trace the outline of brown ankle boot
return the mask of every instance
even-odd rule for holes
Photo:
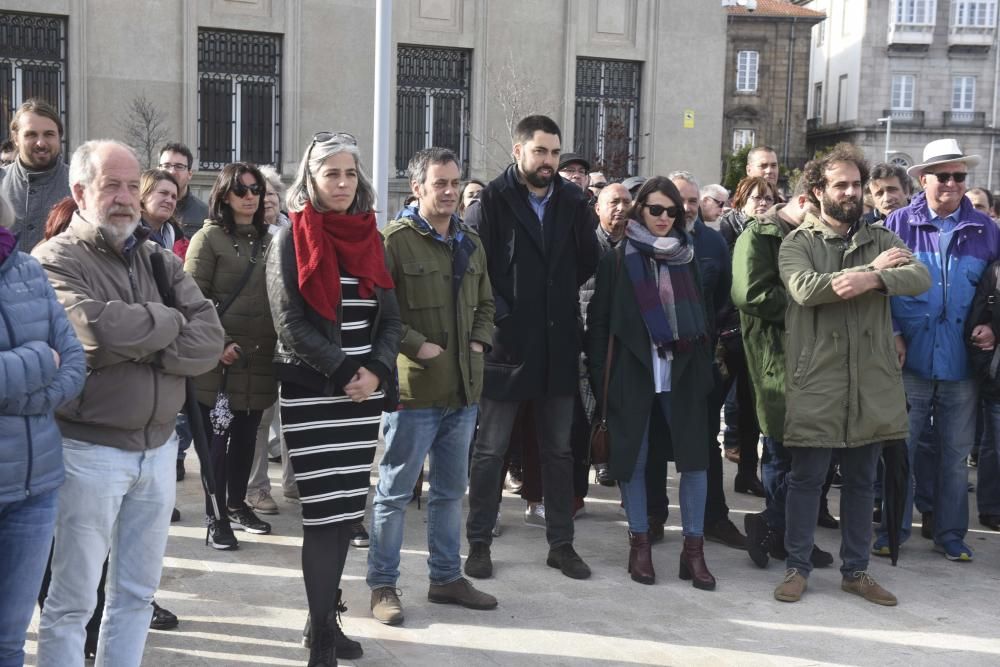
[[[629,533],[630,548],[627,568],[633,580],[639,583],[651,585],[655,582],[655,574],[651,558],[651,551],[648,533]]]
[[[704,590],[715,590],[716,580],[709,571],[705,562],[703,550],[704,542],[704,537],[685,537],[682,552],[680,556],[679,578],[683,580],[692,580],[693,587]]]

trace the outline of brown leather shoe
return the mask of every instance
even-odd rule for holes
[[[786,570],[782,583],[777,586],[774,592],[774,596],[776,600],[784,602],[796,602],[800,600],[807,587],[807,579],[795,568],[790,568]]]
[[[843,578],[841,587],[843,591],[858,595],[873,603],[885,606],[896,606],[898,602],[896,597],[876,582],[867,571],[858,571],[847,577]]]
[[[650,585],[655,583],[655,573],[652,562],[649,537],[648,533],[629,533],[629,540],[630,548],[627,569],[633,580],[639,583]]]
[[[714,577],[709,571],[705,562],[703,550],[704,542],[704,537],[685,537],[682,551],[680,557],[679,578],[683,580],[691,580],[694,587],[703,590],[714,590],[716,586],[716,581]]]

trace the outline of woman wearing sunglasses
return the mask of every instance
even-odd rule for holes
[[[376,194],[360,163],[360,153],[353,136],[345,133],[323,132],[316,135],[306,151],[286,199],[292,226],[277,232],[267,258],[268,295],[279,337],[274,359],[280,384],[280,419],[301,499],[303,526],[302,566],[310,616],[310,667],[335,666],[337,657],[353,659],[362,655],[361,645],[345,637],[338,623],[338,610],[344,610],[339,586],[351,537],[351,524],[363,519],[382,410],[393,411],[399,402],[394,373],[402,329],[392,279],[387,269],[374,211]]]
[[[683,230],[684,212],[681,195],[670,179],[660,176],[645,181],[636,196],[625,231],[625,241],[602,259],[597,272],[595,291],[588,309],[587,347],[590,376],[599,407],[606,400],[610,447],[609,473],[619,484],[629,527],[629,571],[633,580],[647,585],[655,582],[648,531],[645,470],[650,448],[671,448],[680,479],[679,491],[684,544],[680,559],[680,579],[693,579],[694,587],[711,591],[716,584],[704,561],[703,530],[709,458],[706,405],[712,382],[710,340],[698,266],[691,237]]]
[[[255,166],[245,163],[234,163],[226,166],[219,175],[210,194],[209,218],[191,240],[185,259],[185,270],[192,275],[206,297],[216,304],[226,336],[226,344],[216,370],[195,379],[197,395],[211,448],[211,458],[216,488],[216,499],[221,518],[216,520],[210,498],[206,497],[208,528],[206,542],[216,549],[231,550],[238,546],[232,527],[256,534],[270,534],[271,526],[258,518],[244,501],[255,448],[256,431],[263,411],[276,401],[276,387],[272,359],[276,336],[267,301],[264,255],[269,237],[264,216],[265,179]],[[227,427],[219,417],[224,405],[216,405],[219,396],[227,397],[232,418]]]

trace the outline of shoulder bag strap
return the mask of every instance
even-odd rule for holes
[[[258,239],[259,243],[255,241],[253,247],[253,252],[248,266],[241,277],[236,289],[232,292],[226,300],[217,306],[217,313],[220,318],[234,302],[242,290],[248,282],[256,266],[257,259],[260,249],[263,242]]]

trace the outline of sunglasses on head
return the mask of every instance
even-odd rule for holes
[[[262,194],[263,190],[262,186],[256,183],[249,185],[244,184],[242,181],[237,181],[232,185],[231,190],[232,193],[241,198],[245,196],[249,192],[255,196],[259,196]]]
[[[937,183],[946,183],[953,180],[957,183],[961,183],[965,181],[967,176],[967,172],[941,172],[939,173],[932,173],[937,179]]]
[[[673,206],[666,207],[656,204],[645,204],[643,205],[650,213],[650,214],[657,218],[662,216],[665,211],[669,217],[674,218],[679,217],[683,210],[681,207],[675,205]]]
[[[313,147],[318,143],[325,143],[333,141],[344,144],[357,146],[357,139],[351,133],[336,131],[322,131],[313,135],[313,138],[307,151],[306,160],[311,159],[311,152]]]

